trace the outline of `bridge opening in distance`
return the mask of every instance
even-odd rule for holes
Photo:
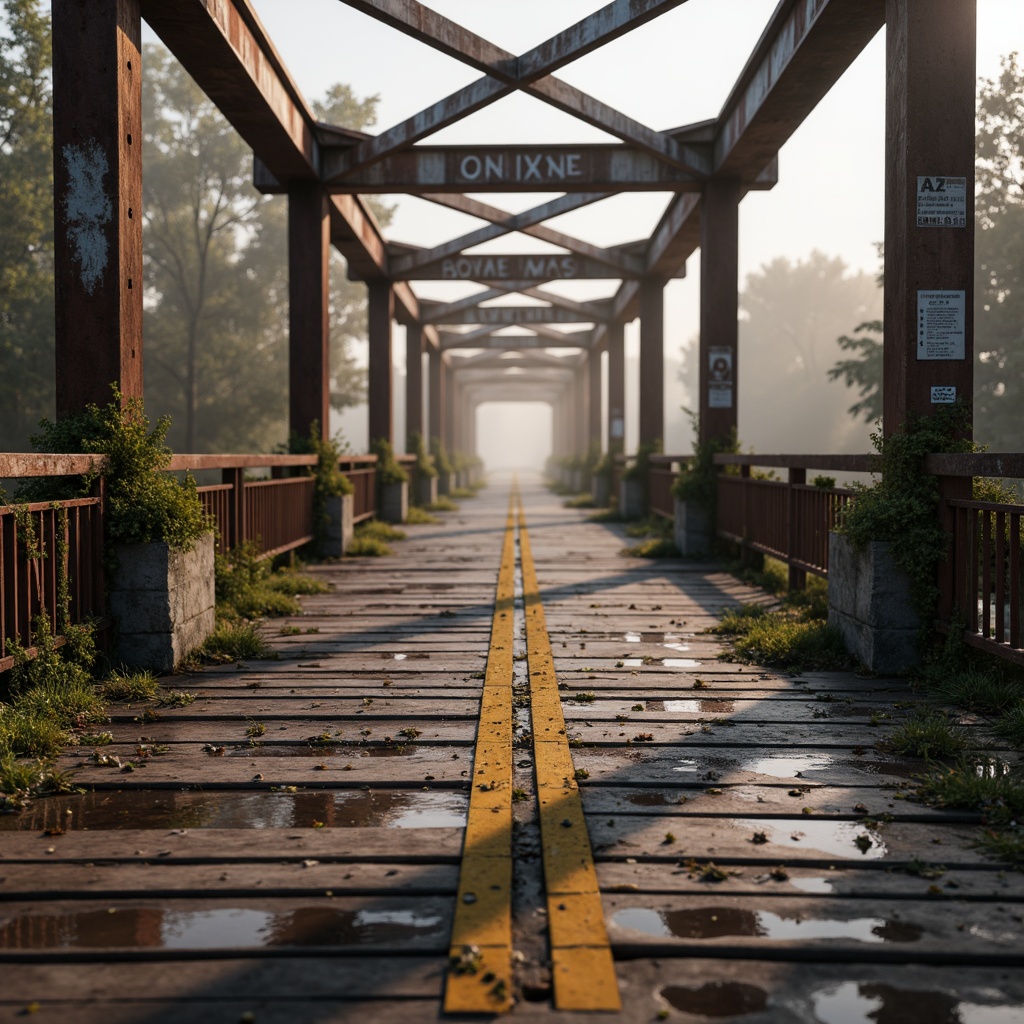
[[[488,471],[517,470],[542,470],[553,449],[553,419],[552,406],[546,402],[528,401],[488,401],[477,406],[476,417],[477,452],[481,456]]]

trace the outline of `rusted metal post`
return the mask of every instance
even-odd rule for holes
[[[932,415],[938,407],[961,400],[969,404],[973,401],[975,83],[976,79],[976,0],[887,0],[886,206],[884,287],[883,428],[887,436],[903,428],[910,414]],[[942,524],[952,535],[953,517],[946,500],[971,497],[970,478],[940,478]],[[940,617],[948,620],[954,612],[952,558],[940,565]]]
[[[81,412],[87,403],[105,404],[111,400],[110,382],[117,382],[124,399],[143,396],[143,359],[141,41],[140,0],[97,3],[86,0],[53,0],[54,249],[57,416],[62,417]]]
[[[589,444],[589,410],[588,406],[589,394],[587,379],[587,370],[585,364],[577,369],[573,377],[573,388],[575,408],[575,418],[574,423],[576,439],[575,448],[577,454],[585,454]]]
[[[373,280],[368,283],[368,326],[369,348],[368,389],[369,413],[369,436],[371,441],[383,438],[393,442],[392,322],[394,313],[394,296],[391,284],[388,280]]]
[[[608,451],[614,454],[623,453],[625,441],[625,368],[624,345],[624,325],[620,322],[608,323],[607,332],[608,372]]]
[[[439,349],[430,349],[428,356],[429,392],[429,432],[431,440],[444,438],[445,434],[444,415],[444,382],[445,376],[442,358],[442,354]]]
[[[704,442],[717,438],[727,438],[737,427],[738,347],[738,209],[741,193],[739,182],[729,179],[715,180],[706,183],[702,199],[701,216],[700,346],[699,351],[699,441]]]
[[[973,395],[973,314],[976,0],[887,0],[887,54],[884,363],[883,429],[887,435],[900,430],[911,412],[930,416],[938,406],[960,398],[970,403]]]
[[[593,348],[588,354],[587,364],[588,400],[588,447],[596,445],[598,449],[602,449],[602,368],[601,353]]]
[[[406,429],[407,437],[414,433],[423,434],[423,383],[422,360],[422,326],[416,322],[407,324],[406,331]]]
[[[664,281],[654,278],[646,278],[641,281],[639,298],[641,324],[639,382],[639,442],[662,441],[664,432],[664,361],[663,357],[664,337]]]
[[[792,559],[797,548],[800,529],[805,528],[805,524],[799,521],[797,508],[798,504],[796,486],[806,485],[806,468],[792,467],[788,471],[787,508],[787,526],[788,530],[787,545],[787,558]],[[788,567],[788,586],[791,591],[804,589],[806,585],[806,571],[796,567],[790,563]]]
[[[456,396],[454,374],[452,367],[449,362],[442,362],[442,369],[443,382],[442,387],[442,421],[444,443],[450,454],[455,451],[455,406]]]
[[[288,189],[289,325],[289,424],[291,432],[302,437],[307,437],[313,423],[318,422],[320,437],[330,437],[329,291],[330,226],[327,197],[318,183],[293,182]]]

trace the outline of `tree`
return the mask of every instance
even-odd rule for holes
[[[842,412],[841,385],[830,385],[824,376],[836,336],[846,323],[869,320],[880,314],[880,296],[870,275],[850,272],[842,260],[814,250],[807,259],[794,262],[780,256],[747,276],[740,298],[741,316],[739,327],[738,376],[739,436],[758,451],[860,451],[867,444],[860,431]],[[693,376],[697,349],[691,349],[685,356],[684,381]]]
[[[51,56],[48,18],[38,10],[35,0],[0,0],[0,7],[6,24],[0,27],[0,397],[0,450],[24,450],[29,434],[41,417],[54,414],[54,352],[51,97],[49,82]]]
[[[172,415],[171,441],[183,451],[269,449],[286,435],[288,336],[287,201],[281,197],[261,197],[252,186],[251,153],[219,112],[163,47],[147,46],[143,81],[144,131],[145,248],[147,259],[146,345],[147,401],[154,413]],[[339,408],[362,400],[365,374],[350,355],[351,340],[365,333],[365,289],[344,279],[344,261],[335,255],[331,266],[332,404]],[[316,110],[317,116],[343,119],[356,128],[373,120],[377,98],[357,100],[346,86],[335,86]]]

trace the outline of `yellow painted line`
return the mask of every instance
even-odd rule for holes
[[[515,556],[513,508],[514,497],[510,496],[498,580],[473,764],[473,776],[450,949],[450,961],[444,1003],[445,1013],[492,1013],[508,1011],[512,1006],[512,936],[511,913],[512,879],[512,752],[513,722],[512,699],[514,618]]]
[[[591,849],[564,720],[552,652],[521,500],[517,503],[526,624],[536,782],[540,808],[541,835],[556,1009],[571,1011],[616,1011],[622,1008]]]

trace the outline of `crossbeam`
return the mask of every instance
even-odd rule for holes
[[[354,174],[345,170],[350,147],[321,147],[321,178],[329,191],[359,193],[485,192],[592,191],[626,192],[645,191],[699,191],[704,179],[664,163],[648,153],[629,146],[615,145],[537,146],[418,146],[386,157]]]
[[[699,175],[707,175],[709,166],[706,153],[649,128],[552,76],[550,72],[677,6],[686,0],[618,0],[518,58],[412,0],[343,0],[351,6],[486,72],[486,76],[377,136],[355,146],[347,158],[345,170],[351,173],[409,146],[520,88],[552,105],[674,165]]]
[[[592,315],[549,306],[479,306],[448,314],[443,320],[432,321],[451,325],[468,324],[511,326],[546,324],[588,323],[595,321]]]
[[[441,351],[464,348],[478,348],[508,352],[555,348],[573,348],[590,349],[592,332],[587,330],[563,334],[559,334],[557,338],[542,337],[538,334],[509,336],[499,335],[473,341],[464,340],[466,336],[441,332]]]
[[[423,280],[458,280],[485,283],[499,282],[536,283],[557,280],[596,279],[613,279],[625,276],[621,271],[617,273],[602,264],[570,254],[489,254],[485,255],[455,255],[403,270],[404,259],[393,259],[391,275],[396,281]]]

